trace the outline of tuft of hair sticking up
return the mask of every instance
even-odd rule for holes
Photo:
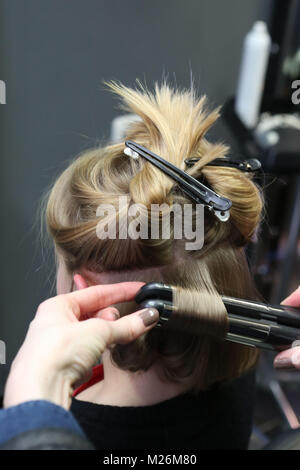
[[[131,89],[115,82],[107,83],[108,88],[122,98],[122,108],[126,111],[137,114],[141,118],[141,122],[134,123],[128,133],[128,139],[136,141],[180,168],[184,170],[184,160],[192,156],[201,156],[201,167],[218,156],[224,156],[228,149],[226,145],[209,143],[205,138],[206,133],[219,116],[219,108],[209,113],[205,108],[206,97],[197,98],[193,90],[184,90],[180,92],[171,88],[164,82],[160,87],[156,82],[154,94],[150,92],[139,82],[139,89]],[[134,202],[144,204],[148,207],[152,203],[162,203],[171,198],[170,191],[174,182],[154,166],[147,162],[143,166],[142,170],[133,177],[130,186],[131,195]]]

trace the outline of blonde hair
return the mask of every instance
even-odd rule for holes
[[[228,222],[221,222],[207,211],[205,215],[205,236],[203,249],[197,251],[185,250],[186,239],[176,240],[172,231],[169,239],[100,239],[96,232],[100,217],[96,215],[98,205],[109,203],[115,207],[120,227],[127,213],[119,213],[119,196],[129,197],[129,206],[138,202],[149,208],[151,204],[190,204],[191,202],[169,178],[148,162],[132,159],[124,155],[124,142],[90,150],[81,155],[63,172],[54,185],[49,196],[46,212],[48,230],[54,241],[56,249],[63,254],[68,270],[72,272],[85,268],[98,273],[110,272],[112,281],[117,271],[119,280],[132,280],[132,272],[135,280],[150,281],[160,281],[196,291],[203,291],[252,299],[257,298],[243,248],[253,235],[259,223],[262,209],[262,199],[259,190],[249,175],[233,168],[206,166],[209,162],[226,154],[228,149],[223,143],[210,143],[204,135],[219,116],[219,109],[209,112],[205,108],[205,97],[197,98],[194,91],[173,89],[165,83],[161,85],[156,84],[153,93],[142,87],[132,89],[113,82],[108,85],[112,91],[121,97],[125,110],[140,116],[141,120],[133,123],[128,129],[126,137],[146,147],[184,170],[184,160],[196,156],[199,160],[188,172],[208,185],[219,194],[232,200],[231,216]],[[224,342],[208,334],[196,335],[162,328],[154,329],[129,345],[116,345],[112,351],[112,359],[120,368],[131,371],[146,370],[157,361],[160,365],[163,379],[185,384],[189,390],[197,391],[206,388],[216,382],[237,376],[255,365],[258,353],[244,346]],[[216,315],[216,328],[224,328],[226,315]],[[122,306],[122,314],[128,313],[128,307]]]

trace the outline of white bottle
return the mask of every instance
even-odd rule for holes
[[[235,110],[239,117],[248,128],[254,128],[258,120],[261,101],[265,80],[266,71],[271,47],[271,39],[266,24],[262,21],[256,21],[251,30],[246,36],[244,42],[243,53],[237,90],[235,104]]]
[[[110,140],[112,143],[116,143],[120,142],[124,139],[126,135],[126,131],[127,131],[130,125],[141,120],[141,119],[138,115],[129,113],[114,118],[111,124],[111,129]]]

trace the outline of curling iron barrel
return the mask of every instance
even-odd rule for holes
[[[225,340],[253,347],[275,350],[283,350],[291,347],[293,342],[300,339],[300,309],[281,305],[279,306],[268,305],[263,303],[224,296],[220,296],[226,309],[228,316],[228,330],[224,338]],[[176,287],[152,282],[144,285],[137,294],[135,300],[142,307],[152,307],[157,309],[160,314],[160,320],[157,326],[162,326],[168,323],[172,327],[172,318],[180,314],[174,302],[174,294]],[[196,310],[194,318],[200,323],[200,328],[196,330],[192,328],[190,333],[195,334],[195,331],[201,331],[201,316]]]

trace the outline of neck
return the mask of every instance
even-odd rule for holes
[[[112,363],[109,352],[106,350],[102,357],[104,369],[104,380],[94,385],[81,393],[76,397],[80,400],[101,404],[113,406],[149,406],[172,398],[187,391],[183,385],[162,381],[159,376],[159,369],[157,365],[152,366],[148,371],[141,371],[133,373],[121,370]]]

